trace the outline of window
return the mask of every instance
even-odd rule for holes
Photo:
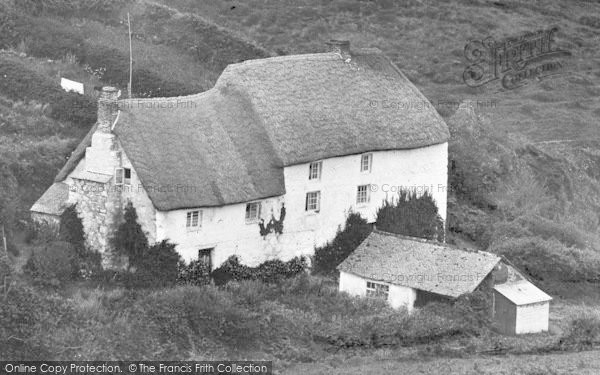
[[[253,202],[255,203],[250,203],[246,205],[246,212],[245,217],[246,223],[252,223],[256,222],[260,218],[261,208],[261,203],[259,202]]]
[[[123,168],[124,177],[123,181],[124,185],[130,185],[131,183],[131,169],[129,168]]]
[[[206,274],[208,276],[212,270],[212,253],[214,249],[212,248],[206,248],[208,249],[203,249],[199,250],[199,252],[198,259],[201,266],[201,272]]]
[[[370,185],[359,185],[357,189],[357,195],[356,202],[357,204],[361,204],[368,203],[370,200]]]
[[[306,203],[305,207],[306,211],[312,211],[319,212],[320,208],[320,191],[315,191],[317,192],[308,192],[306,195]]]
[[[309,180],[319,180],[321,177],[322,163],[323,162],[319,161],[318,162],[314,162],[310,163],[309,168]]]
[[[367,282],[366,296],[371,297],[381,297],[387,299],[389,294],[389,286],[387,285],[382,284],[373,282]]]
[[[123,181],[124,177],[123,168],[116,168],[115,171],[115,185],[123,185]]]
[[[369,172],[371,171],[372,159],[372,153],[367,153],[369,154],[365,154],[361,155],[361,162],[360,171],[363,172]]]
[[[201,220],[202,218],[201,211],[197,210],[193,211],[191,211],[187,212],[186,221],[186,228],[190,229],[195,228],[200,228],[201,226]]]
[[[116,168],[115,171],[115,185],[130,185],[131,183],[131,169],[129,168]]]

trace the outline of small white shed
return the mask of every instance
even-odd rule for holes
[[[548,330],[549,320],[549,303],[552,298],[527,280],[520,280],[518,281],[495,285],[493,297],[494,299],[494,319],[502,333],[512,335],[519,334],[543,332]]]

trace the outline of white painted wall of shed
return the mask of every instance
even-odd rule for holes
[[[392,308],[405,308],[410,312],[413,310],[417,292],[415,289],[403,286],[391,284],[362,277],[347,272],[341,271],[339,281],[339,291],[348,293],[349,295],[362,297],[366,297],[366,292],[367,282],[370,281],[389,286],[388,302]]]
[[[185,260],[197,259],[199,249],[214,248],[212,265],[217,266],[235,253],[246,264],[255,265],[269,259],[277,258],[286,260],[299,255],[312,255],[316,246],[320,246],[333,239],[339,226],[343,226],[350,208],[358,212],[370,222],[375,221],[376,211],[383,201],[396,196],[399,187],[418,188],[420,193],[426,185],[438,205],[442,219],[446,219],[447,143],[417,149],[373,152],[372,172],[360,172],[361,155],[353,155],[322,160],[322,174],[319,180],[309,180],[309,163],[286,167],[284,171],[286,195],[260,200],[262,207],[262,216],[267,223],[272,215],[278,220],[281,204],[285,204],[286,212],[283,234],[261,237],[257,223],[247,224],[245,220],[246,203],[236,204],[219,207],[202,207],[169,211],[156,211],[156,240],[168,239],[178,245],[177,249]],[[189,231],[185,226],[186,212],[196,209],[203,210],[202,229]],[[305,211],[306,192],[321,191],[321,208],[319,213]],[[357,186],[371,184],[377,187],[370,194],[370,203],[356,206]]]
[[[549,302],[541,302],[532,304],[520,305],[516,307],[516,317],[515,332],[516,334],[535,333],[548,331],[549,317]]]

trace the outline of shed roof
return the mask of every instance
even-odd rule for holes
[[[275,57],[228,65],[213,88],[203,93],[183,97],[121,100],[119,117],[114,130],[143,185],[152,187],[178,185],[186,186],[175,194],[169,189],[146,189],[154,205],[161,210],[231,204],[285,194],[283,167],[325,158],[355,154],[369,151],[416,148],[446,142],[449,136],[446,124],[417,88],[377,49],[360,49],[353,51],[350,62],[335,53],[324,53]],[[62,182],[82,157],[91,139],[88,135],[56,178]]]
[[[468,251],[456,248],[442,243],[416,238],[397,235],[379,231],[373,231],[359,246],[351,255],[338,266],[339,270],[363,277],[422,290],[446,296],[457,297],[463,294],[472,292],[493,269],[500,260],[496,255],[481,251]]]
[[[526,280],[519,280],[519,281],[495,285],[494,289],[501,294],[517,305],[523,305],[549,301],[553,298],[538,288],[532,283]]]
[[[31,208],[31,211],[60,216],[64,211],[67,206],[68,192],[68,185],[64,183],[58,182],[52,184],[36,202]]]

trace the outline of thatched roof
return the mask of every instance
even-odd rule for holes
[[[339,270],[370,279],[408,287],[455,298],[463,294],[472,292],[494,268],[501,259],[490,253],[479,251],[467,251],[452,247],[446,244],[416,238],[397,235],[379,231],[373,231],[359,246],[351,255],[338,266]]]
[[[206,92],[186,97],[121,100],[119,118],[114,130],[155,206],[162,210],[193,207],[218,206],[285,194],[283,167],[325,158],[355,154],[369,151],[416,148],[446,142],[449,136],[445,123],[422,95],[380,51],[370,49],[354,51],[351,61],[345,61],[337,54],[331,53],[285,56],[248,61],[227,66],[213,89]],[[183,186],[176,193],[154,187]],[[412,108],[398,107],[411,103]],[[83,156],[74,153],[71,159]],[[64,168],[59,177],[65,178]]]
[[[59,182],[57,183],[53,183],[35,203],[31,208],[30,211],[59,216],[63,213],[67,206],[68,192],[68,186],[64,183]]]

